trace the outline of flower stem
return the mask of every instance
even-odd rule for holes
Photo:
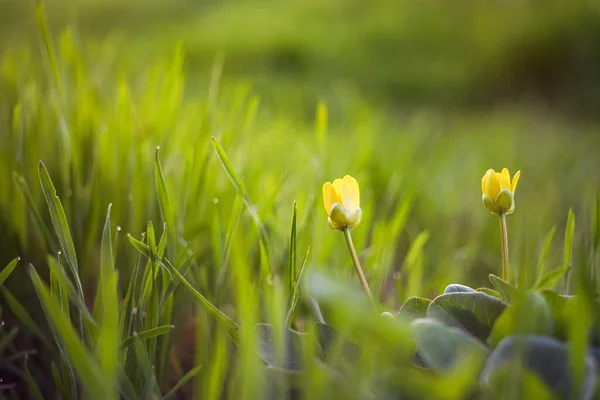
[[[499,215],[501,235],[502,255],[502,279],[507,282],[509,282],[509,257],[508,238],[506,221],[505,214],[503,213]]]
[[[356,272],[362,287],[365,292],[373,304],[376,304],[373,298],[367,281],[363,271],[357,254],[354,246],[349,228],[346,228],[343,230],[347,245],[354,264]]]

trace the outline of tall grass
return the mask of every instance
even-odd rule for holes
[[[222,78],[219,64],[199,85],[208,91],[188,90],[184,47],[176,46],[170,59],[126,70],[85,53],[68,30],[53,43],[41,7],[37,10],[43,49],[40,54],[19,48],[3,54],[0,76],[0,263],[7,266],[0,274],[4,320],[0,341],[2,367],[14,378],[0,386],[2,397],[67,398],[277,398],[300,391],[306,398],[367,398],[392,393],[443,399],[461,399],[471,392],[477,361],[464,362],[444,376],[411,367],[416,343],[408,325],[379,316],[358,289],[342,237],[329,229],[320,196],[321,183],[350,172],[361,183],[363,221],[353,233],[372,291],[385,310],[395,311],[410,296],[434,297],[451,282],[488,287],[487,275],[500,269],[500,247],[494,225],[480,201],[479,181],[486,168],[507,166],[523,170],[515,214],[510,221],[511,254],[519,289],[557,288],[565,293],[584,292],[581,276],[594,272],[598,256],[598,224],[597,178],[589,171],[599,171],[597,126],[580,126],[528,109],[503,109],[483,114],[442,114],[428,111],[388,113],[359,99],[333,111],[322,101],[309,122],[273,113],[247,85]],[[595,317],[595,307],[585,302],[581,318],[567,334],[574,354],[584,354],[579,337]]]

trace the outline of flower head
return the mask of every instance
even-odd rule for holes
[[[360,207],[360,194],[358,182],[352,177],[347,174],[344,178],[334,180],[333,183],[327,181],[323,186],[323,199],[325,208],[328,215],[328,220],[331,227],[336,230],[343,230],[347,228],[352,228],[359,224],[362,216],[362,211]]]
[[[505,168],[500,173],[496,172],[492,169],[487,170],[486,174],[482,177],[482,200],[484,204],[491,212],[499,215],[506,214],[511,214],[515,209],[514,195],[520,176],[520,170],[515,174],[511,182],[509,170]]]

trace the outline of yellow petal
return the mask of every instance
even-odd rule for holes
[[[510,174],[508,169],[504,167],[502,171],[499,175],[500,186],[501,190],[506,189],[511,190]]]
[[[519,170],[514,176],[512,182],[512,186],[511,190],[513,194],[513,196],[516,190],[517,185],[520,178],[520,175],[521,171]]]
[[[493,169],[489,169],[484,177],[485,181],[484,194],[488,197],[492,199],[496,198],[500,191],[500,183],[498,175]]]
[[[341,196],[343,204],[346,209],[348,213],[353,214],[360,206],[360,194],[358,182],[351,176],[347,175],[343,177],[343,182]]]
[[[334,191],[335,189],[336,201],[340,204],[342,204],[341,193],[342,192],[343,180],[338,178],[339,179],[335,179],[332,184]]]
[[[337,197],[335,191],[331,182],[326,182],[323,186],[322,190],[323,192],[323,198],[324,206],[328,215],[330,215],[330,214],[333,204],[337,202]]]

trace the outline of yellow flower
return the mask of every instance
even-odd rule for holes
[[[359,224],[362,216],[362,211],[360,207],[360,192],[358,182],[352,177],[347,175],[341,179],[337,179],[332,183],[327,181],[323,186],[323,199],[325,208],[328,215],[328,220],[331,227],[336,230],[343,230],[347,228],[352,228]]]
[[[511,182],[509,170],[505,168],[500,173],[496,172],[492,169],[487,170],[486,174],[482,177],[482,191],[483,193],[482,200],[484,204],[491,212],[499,215],[506,214],[511,214],[515,209],[514,195],[520,176],[520,170],[515,174]]]

